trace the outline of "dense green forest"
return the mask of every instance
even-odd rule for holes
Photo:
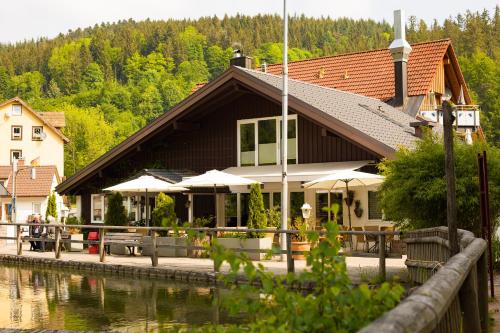
[[[14,44],[0,45],[0,100],[18,95],[39,110],[65,112],[67,120],[66,134],[71,141],[66,148],[66,175],[70,175],[176,104],[188,95],[196,83],[205,82],[216,77],[228,67],[233,48],[239,48],[254,57],[256,66],[263,62],[272,63],[281,61],[282,19],[277,15],[239,16],[232,17],[207,17],[194,20],[140,21],[129,20],[103,24],[62,34],[55,38],[26,41]],[[490,141],[498,145],[500,136],[500,10],[498,6],[492,11],[468,12],[446,20],[441,24],[436,21],[430,26],[414,17],[409,18],[407,39],[412,42],[451,38],[460,60],[461,66],[476,103],[480,104],[483,111],[483,125]],[[290,19],[290,60],[387,47],[393,37],[392,27],[388,23],[365,20],[318,18],[295,16]]]

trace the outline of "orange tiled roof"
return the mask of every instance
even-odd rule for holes
[[[45,197],[49,195],[52,189],[52,183],[55,176],[58,182],[59,181],[58,177],[57,168],[54,166],[40,166],[36,168],[36,175],[35,179],[31,179],[31,168],[20,169],[17,174],[16,181],[16,197]],[[10,173],[9,175],[7,189],[9,193],[12,193],[12,178]]]
[[[368,51],[289,62],[289,78],[298,80],[376,98],[385,101],[394,97],[394,66],[392,57],[388,48]],[[451,43],[449,39],[413,44],[408,63],[408,95],[413,96],[427,94],[439,63],[443,58]],[[267,72],[273,74],[280,75],[282,71],[281,63],[267,66]]]
[[[0,166],[0,180],[9,178],[9,177],[11,173],[12,167],[10,166]]]

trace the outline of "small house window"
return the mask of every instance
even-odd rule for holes
[[[32,212],[32,214],[35,214],[40,215],[41,213],[41,204],[39,203],[35,203],[35,202],[31,205],[33,205]]]
[[[238,218],[237,209],[237,194],[233,193],[229,193],[231,194],[225,194],[225,226],[230,227],[236,227],[237,225],[237,216]]]
[[[91,201],[92,209],[92,223],[103,223],[104,215],[105,203],[104,196],[100,195],[92,195],[92,203]]]
[[[371,220],[381,220],[382,218],[382,210],[380,209],[379,202],[378,193],[375,191],[368,191],[368,219]]]
[[[11,165],[14,159],[18,160],[22,158],[22,151],[20,150],[11,150]]]
[[[12,115],[15,116],[21,116],[22,114],[22,105],[20,104],[13,104],[12,107]]]
[[[33,126],[32,129],[32,140],[35,141],[39,141],[43,140],[43,136],[42,138],[43,132],[43,127],[41,126]]]
[[[22,140],[22,126],[17,125],[13,125],[12,127],[11,125],[11,139],[14,140]]]

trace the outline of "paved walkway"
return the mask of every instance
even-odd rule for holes
[[[159,258],[158,268],[167,268],[172,270],[176,270],[189,272],[208,273],[213,273],[213,262],[209,259],[193,258],[179,257],[181,258],[167,257]],[[346,257],[346,262],[349,276],[354,283],[365,282],[372,279],[378,275],[378,258],[354,257]],[[151,262],[150,257],[134,256],[124,256],[112,255],[106,257],[106,264],[130,266],[147,268],[151,266]],[[405,257],[401,259],[396,259],[388,258],[386,261],[387,278],[398,278],[404,280],[406,279],[406,266],[404,265]],[[81,252],[62,252],[60,261],[85,262],[98,263],[100,259],[98,255]],[[286,262],[274,260],[260,262],[265,268],[277,274],[286,274],[287,269]],[[54,259],[54,252],[37,252],[29,251],[29,244],[25,244],[23,248],[23,256],[38,258]],[[0,248],[0,254],[12,255],[16,255],[16,250],[15,245],[5,245]],[[305,267],[305,261],[301,260],[295,260],[295,271],[302,271]],[[222,272],[227,271],[228,265],[222,267]]]
[[[494,278],[495,295],[496,295],[495,299],[492,299],[489,304],[489,312],[492,323],[491,321],[492,326],[490,330],[490,333],[500,333],[500,274],[496,274]],[[489,289],[488,292],[489,294]]]

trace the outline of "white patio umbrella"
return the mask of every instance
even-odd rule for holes
[[[148,209],[149,207],[148,192],[178,192],[187,191],[188,189],[173,184],[148,175],[144,175],[139,177],[116,185],[103,189],[104,191],[123,192],[132,192],[145,193],[146,205],[146,226],[149,226],[149,222]]]
[[[331,190],[345,187],[348,196],[349,191],[349,186],[353,187],[362,186],[374,185],[382,183],[384,179],[384,176],[351,170],[342,170],[304,184],[303,187],[313,189],[329,189],[329,196]],[[350,207],[348,206],[349,227],[351,228],[351,216]]]
[[[214,169],[207,172],[198,176],[191,177],[184,180],[180,182],[175,184],[175,186],[182,187],[192,188],[201,187],[208,187],[213,188],[214,193],[215,209],[215,214],[217,219],[217,216],[216,188],[219,187],[233,186],[244,185],[250,185],[258,182],[254,180],[238,176],[220,171]]]

